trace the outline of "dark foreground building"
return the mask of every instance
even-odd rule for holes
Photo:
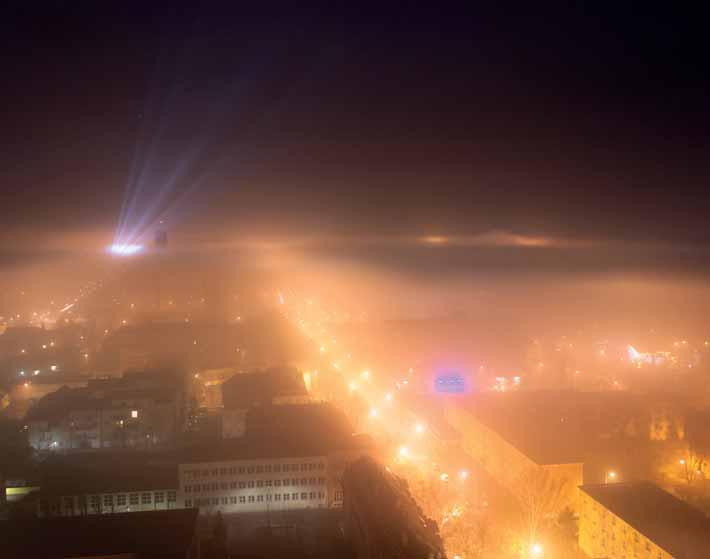
[[[0,523],[1,556],[5,559],[24,559],[28,558],[59,559],[87,557],[119,557],[123,559],[196,559],[200,558],[199,541],[196,534],[197,510],[172,510],[127,514],[93,515],[88,516],[22,520]]]

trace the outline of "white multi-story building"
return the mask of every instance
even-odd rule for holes
[[[179,465],[179,488],[178,501],[185,507],[198,507],[203,514],[220,512],[229,513],[283,511],[318,508],[341,508],[343,503],[342,475],[347,464],[365,454],[367,450],[350,450],[319,453],[291,457],[286,453],[269,457],[225,458],[183,463]]]

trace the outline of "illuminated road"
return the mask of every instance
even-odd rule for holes
[[[414,385],[414,370],[410,369],[400,378],[378,369],[373,364],[365,365],[327,328],[333,318],[313,300],[279,292],[277,296],[277,303],[283,313],[318,349],[318,357],[306,365],[304,377],[310,392],[316,398],[332,402],[345,411],[358,430],[371,435],[383,450],[383,462],[394,473],[407,480],[413,495],[425,513],[436,521],[442,529],[449,558],[461,554],[447,542],[446,529],[454,527],[466,510],[481,515],[489,505],[488,494],[494,486],[483,471],[459,447],[443,426],[437,424],[434,412],[417,400]]]

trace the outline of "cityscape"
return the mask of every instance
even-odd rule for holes
[[[0,195],[0,558],[376,559],[696,559],[710,557],[710,278],[708,244],[707,79],[692,16],[659,11],[522,8],[509,12],[470,6],[460,13],[381,6],[379,10],[285,5],[274,12],[219,3],[137,6],[115,3],[47,3],[7,9],[12,47],[8,162]]]

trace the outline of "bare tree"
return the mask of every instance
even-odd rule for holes
[[[549,471],[539,467],[526,469],[514,485],[514,493],[522,507],[524,526],[528,533],[528,542],[536,541],[540,531],[550,525],[567,503],[568,492],[567,481],[562,478],[551,475]]]

